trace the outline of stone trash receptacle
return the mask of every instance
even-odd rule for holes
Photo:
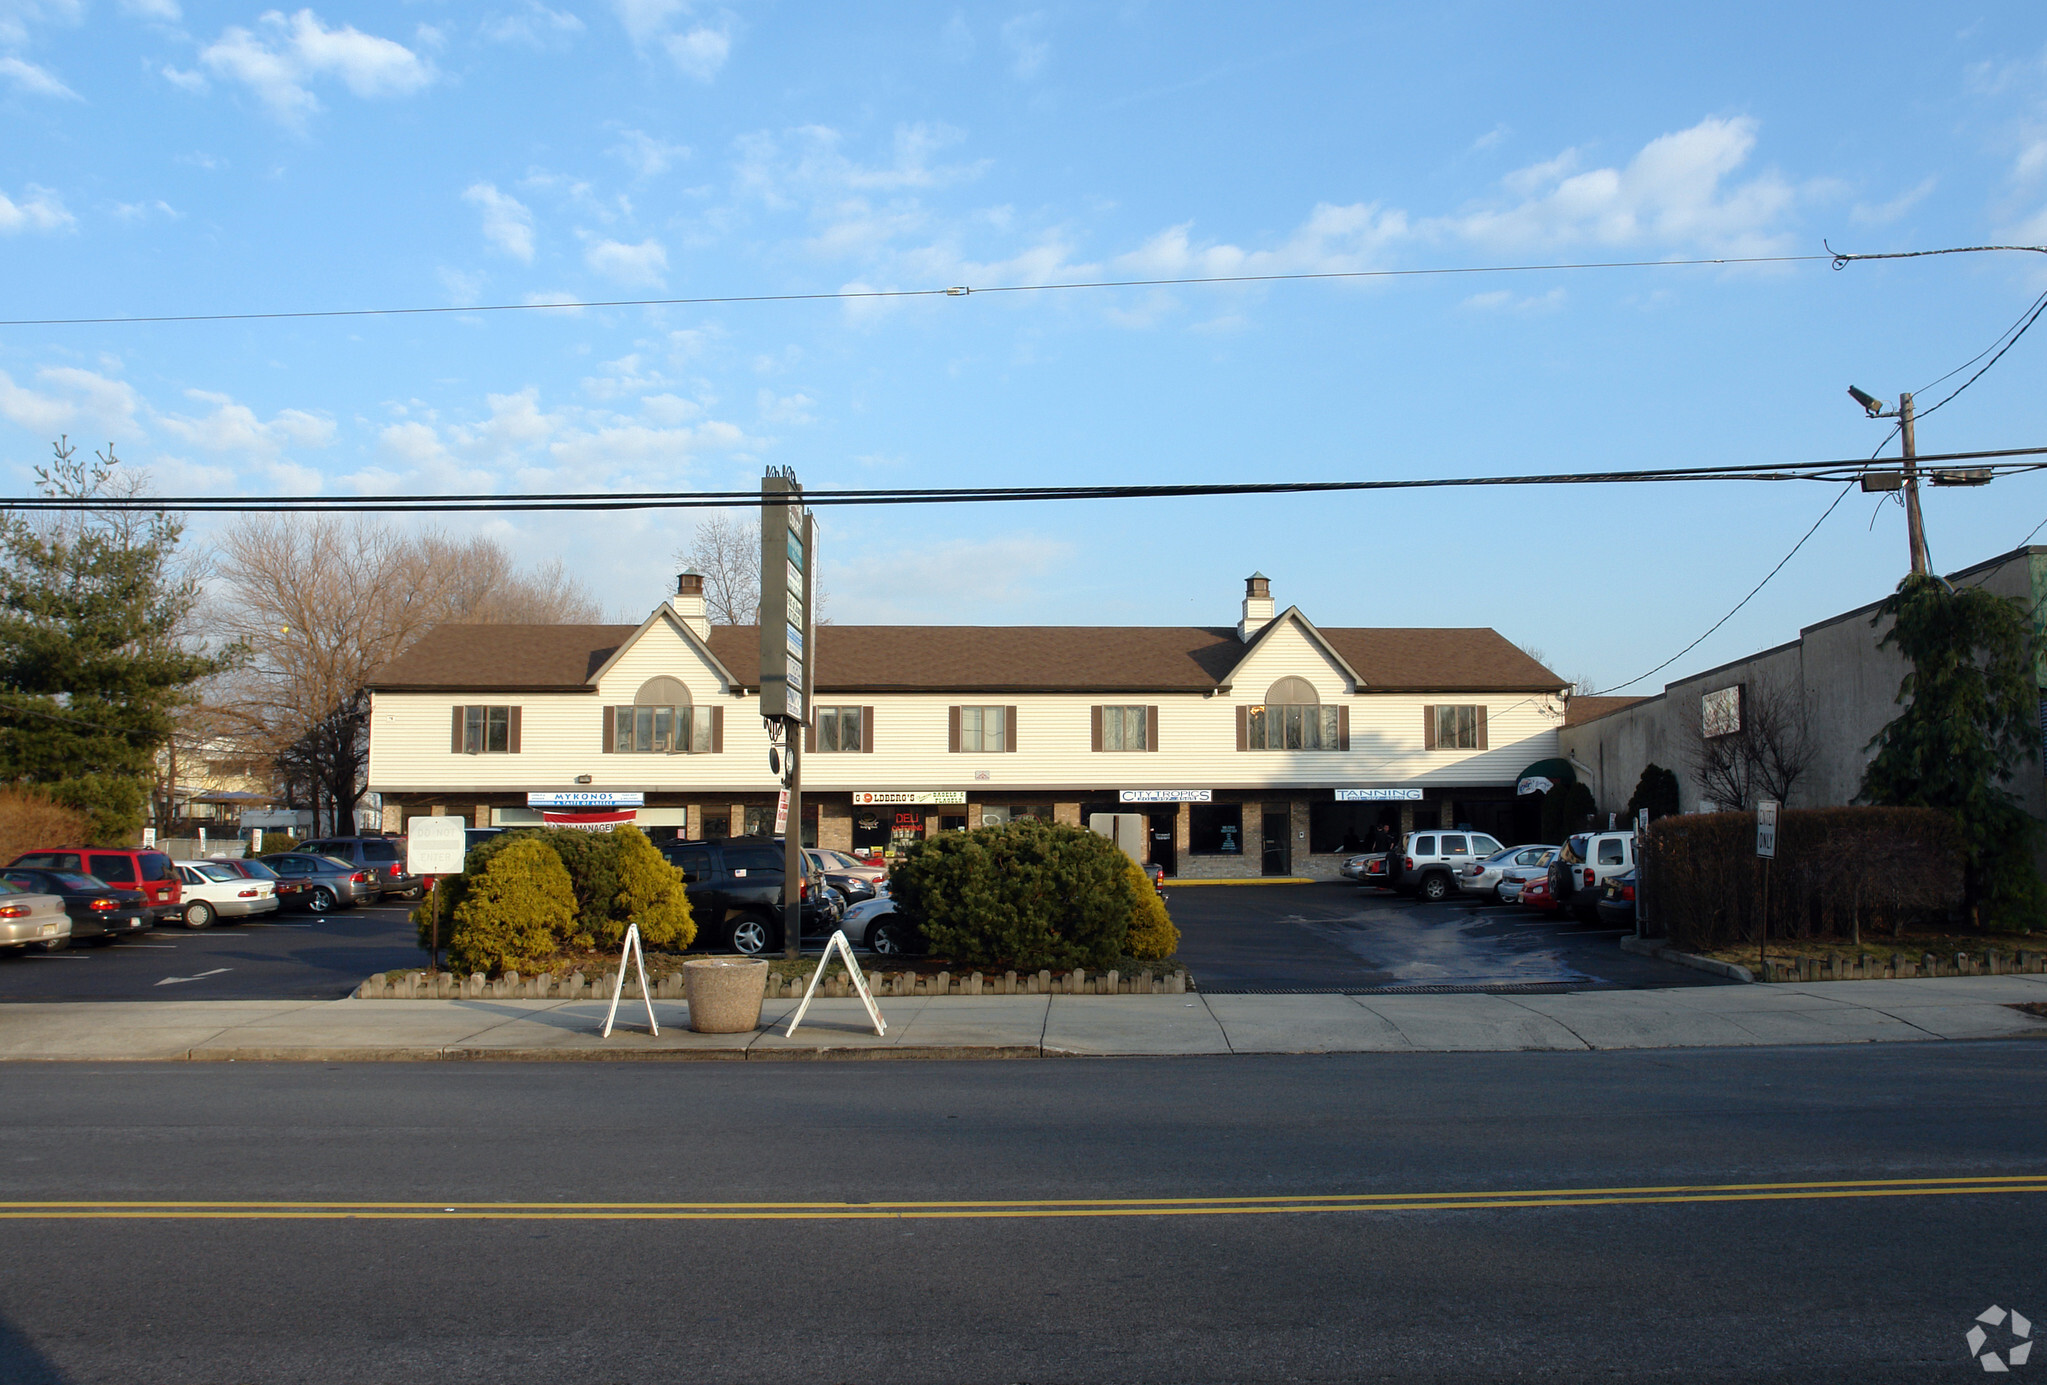
[[[689,1024],[693,1031],[703,1033],[747,1033],[758,1027],[769,967],[765,961],[733,961],[701,959],[684,962],[683,968]]]

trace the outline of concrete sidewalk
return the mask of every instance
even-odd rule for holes
[[[494,1000],[273,1002],[102,1002],[0,1005],[0,1061],[581,1059],[748,1060],[843,1058],[979,1058],[1341,1052],[1476,1052],[1897,1042],[2047,1035],[2047,1021],[2010,1007],[2023,1003],[2047,1004],[2047,975],[1585,992],[1573,994],[1032,996],[883,1000],[888,1035],[875,1037],[856,999],[816,1000],[794,1040],[781,1036],[795,1001],[768,1001],[760,1031],[736,1035],[698,1035],[688,1030],[685,1004],[656,1000],[660,1036],[646,1034],[644,1005],[624,1002],[611,1039],[597,1036],[609,1001]]]

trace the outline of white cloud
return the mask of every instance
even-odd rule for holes
[[[915,545],[885,544],[882,551],[841,553],[832,563],[831,585],[835,607],[858,611],[863,623],[908,623],[946,621],[985,622],[992,610],[1028,617],[1052,605],[1042,580],[1070,570],[1076,548],[1071,542],[1026,531],[991,539],[926,540]],[[969,592],[956,578],[962,571],[977,574]]]
[[[229,395],[189,389],[185,395],[196,402],[214,405],[212,412],[196,417],[172,414],[160,418],[163,430],[211,453],[239,453],[256,462],[280,461],[289,449],[324,448],[333,440],[336,427],[333,420],[297,409],[283,409],[264,422],[247,406],[234,402]]]
[[[964,62],[972,58],[976,48],[976,42],[964,12],[955,10],[941,31],[941,47],[948,58],[956,62]]]
[[[163,23],[175,23],[182,19],[182,10],[175,0],[121,0],[120,8],[131,16]]]
[[[75,226],[75,218],[63,205],[58,194],[30,183],[25,192],[23,201],[17,202],[0,192],[0,233],[28,230],[54,231]]]
[[[204,94],[210,90],[210,84],[204,75],[194,70],[182,70],[166,64],[160,70],[163,77],[174,85],[183,90],[197,94]]]
[[[464,191],[463,199],[482,207],[484,237],[505,253],[529,265],[534,257],[534,243],[531,212],[527,207],[489,183],[476,183]]]
[[[436,76],[433,66],[405,45],[346,26],[330,29],[308,8],[288,17],[277,11],[266,12],[259,21],[261,33],[233,26],[200,52],[201,61],[216,76],[241,82],[257,94],[281,120],[295,125],[320,106],[309,85],[315,78],[335,78],[359,98],[407,96],[430,85]]]
[[[768,388],[760,388],[757,393],[756,403],[758,412],[764,421],[785,425],[802,425],[814,422],[814,415],[809,411],[815,407],[815,401],[802,393],[778,395]]]
[[[159,199],[150,201],[131,203],[115,203],[113,209],[116,218],[126,221],[144,221],[158,214],[176,220],[180,214],[167,203]]]
[[[608,151],[629,165],[640,178],[652,178],[666,171],[674,162],[688,158],[691,152],[686,146],[670,144],[637,129],[622,130],[620,143]]]
[[[72,99],[80,99],[75,92],[48,70],[16,57],[0,57],[0,79],[5,79],[20,93],[27,95]]]
[[[1472,295],[1463,300],[1462,307],[1480,311],[1504,311],[1525,314],[1534,314],[1551,312],[1563,307],[1567,297],[1566,291],[1559,285],[1539,295],[1520,296],[1509,290],[1495,290]]]
[[[704,83],[712,80],[730,56],[731,44],[729,22],[715,26],[699,23],[677,32],[677,22],[691,18],[695,7],[687,0],[614,0],[614,6],[624,29],[637,47],[659,46],[683,74]]]
[[[0,371],[0,416],[34,432],[48,434],[73,430],[83,425],[114,439],[137,436],[136,415],[143,404],[131,385],[102,374],[76,367],[54,367],[37,370],[36,378],[42,390],[17,385],[4,371]]]
[[[1001,35],[1012,56],[1012,69],[1020,78],[1031,78],[1040,71],[1050,54],[1050,41],[1044,35],[1049,22],[1043,11],[1034,11],[1012,17],[1001,26]]]
[[[1430,222],[1426,229],[1500,250],[1542,249],[1579,244],[1606,246],[1646,245],[1666,252],[1687,247],[1732,255],[1775,253],[1787,244],[1782,226],[1797,197],[1792,186],[1770,171],[1735,185],[1729,180],[1746,162],[1756,143],[1757,122],[1742,118],[1709,118],[1692,127],[1651,140],[1626,166],[1577,170],[1582,158],[1575,149],[1509,176],[1502,185],[1520,200]]]
[[[595,271],[628,286],[660,287],[665,281],[667,259],[665,250],[658,241],[650,238],[635,246],[613,240],[601,240],[590,246],[585,255],[586,263]]]
[[[1884,225],[1894,222],[1903,216],[1932,192],[1937,184],[1937,178],[1929,176],[1913,188],[1884,203],[1876,204],[1857,203],[1851,210],[1851,218],[1859,224],[1870,225]]]
[[[1469,147],[1472,152],[1480,152],[1494,148],[1510,134],[1510,129],[1505,123],[1495,125],[1492,129],[1476,138]]]
[[[670,35],[663,40],[664,47],[679,70],[698,81],[707,83],[713,79],[729,57],[731,45],[729,34],[725,30],[699,27],[682,34]]]
[[[517,42],[539,49],[561,46],[585,30],[584,22],[573,13],[555,10],[535,0],[528,0],[524,10],[515,14],[496,17],[482,22],[481,31],[485,38],[498,42]]]
[[[82,0],[0,0],[0,43],[16,45],[28,42],[30,24],[43,23],[77,25],[85,15]]]
[[[1371,204],[1336,206],[1320,203],[1284,243],[1269,250],[1248,250],[1227,243],[1195,244],[1190,235],[1191,222],[1166,229],[1116,261],[1119,268],[1144,277],[1169,278],[1354,271],[1376,266],[1387,248],[1406,239],[1411,229],[1405,213]]]

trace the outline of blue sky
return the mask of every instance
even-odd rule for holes
[[[1859,7],[1850,19],[1759,4],[1684,10],[1637,6],[1080,5],[420,4],[279,10],[165,0],[0,0],[0,258],[6,319],[1006,285],[1089,279],[1682,258],[2047,240],[2047,13],[2036,3]],[[2005,254],[1855,266],[1666,268],[944,298],[256,323],[0,328],[0,458],[21,490],[59,431],[149,468],[163,493],[742,487],[773,463],[821,486],[1399,477],[1826,458],[1868,454],[1884,436],[1843,394],[1918,389],[1982,349],[2047,286],[2047,257]],[[1488,624],[1604,688],[1664,660],[1727,611],[1827,507],[1832,489],[1791,485],[1574,489],[829,512],[821,552],[838,621],[1228,624],[1253,568],[1320,624]],[[1664,677],[1742,654],[1889,590],[1906,561],[1901,511],[1854,495],[1762,596]],[[536,560],[562,557],[620,618],[636,618],[665,592],[687,516],[472,519]],[[2047,442],[2046,328],[1920,430],[1925,452]],[[2011,548],[2047,516],[2047,476],[1927,497],[1934,562],[1949,570]]]

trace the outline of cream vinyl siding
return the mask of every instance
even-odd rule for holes
[[[1524,766],[1556,755],[1562,711],[1557,699],[1541,693],[1482,694],[1452,689],[1419,694],[1352,692],[1339,669],[1295,623],[1279,626],[1235,677],[1230,692],[1208,696],[1131,688],[1068,694],[988,692],[895,695],[823,688],[818,702],[873,707],[873,753],[805,756],[805,789],[821,792],[944,788],[999,795],[1005,788],[1113,793],[1118,788],[1326,788],[1369,785],[1468,786],[1511,783]],[[598,690],[586,693],[377,693],[373,703],[368,787],[377,792],[515,792],[580,788],[671,792],[774,791],[757,697],[732,698],[700,651],[667,619],[656,621],[607,671]],[[683,681],[697,705],[723,707],[723,753],[652,755],[603,753],[602,708],[630,702],[644,681],[663,674]],[[1237,751],[1236,708],[1261,702],[1272,683],[1288,675],[1309,681],[1325,705],[1349,708],[1350,751]],[[449,752],[450,707],[475,703],[522,706],[522,753],[471,755]],[[1091,707],[1127,703],[1158,707],[1158,750],[1112,755],[1091,750]],[[965,705],[1015,706],[1014,752],[949,752],[948,709]],[[1487,707],[1489,750],[1424,750],[1422,708],[1447,702]]]

